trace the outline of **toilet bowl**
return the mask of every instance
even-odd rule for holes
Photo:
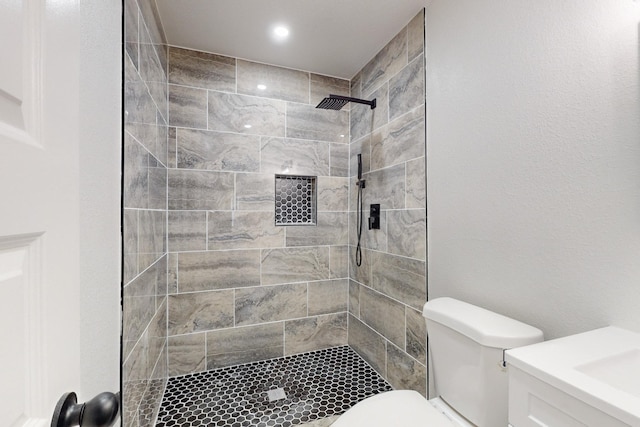
[[[470,423],[458,415],[439,398],[427,400],[418,392],[411,390],[395,390],[376,395],[366,399],[345,412],[340,418],[333,423],[330,427],[390,427],[394,426],[411,427],[474,427]]]
[[[496,427],[507,426],[508,398],[507,368],[503,358],[505,350],[543,341],[543,333],[538,329],[518,321],[470,304],[450,298],[439,298],[427,302],[424,306],[423,314],[429,339],[429,353],[437,398],[428,400],[416,391],[397,390],[379,394],[363,400],[347,411],[334,423],[332,427]]]

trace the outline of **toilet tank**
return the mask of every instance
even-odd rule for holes
[[[423,314],[425,318],[429,342],[429,353],[432,365],[436,394],[461,415],[478,427],[501,427],[508,425],[508,386],[507,369],[503,363],[503,351],[509,349],[543,341],[543,333],[539,329],[499,314],[452,298],[438,298],[428,301],[424,306]]]

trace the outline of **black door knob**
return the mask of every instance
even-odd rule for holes
[[[115,394],[108,392],[101,393],[92,399],[84,403],[78,404],[76,395],[73,391],[64,394],[59,400],[54,411],[51,427],[111,427],[116,420],[119,413],[120,403],[120,393]]]

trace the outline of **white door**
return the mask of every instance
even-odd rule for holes
[[[109,158],[104,178],[112,181],[106,194],[92,196],[83,185],[85,178],[93,177],[81,160],[92,157],[86,152],[105,135],[90,141],[80,141],[87,130],[82,118],[103,113],[106,122],[118,126],[118,117],[113,117],[113,108],[99,109],[86,101],[83,72],[92,66],[87,65],[86,44],[93,34],[84,33],[98,17],[86,13],[76,0],[0,0],[0,348],[0,426],[48,426],[57,400],[63,392],[77,391],[81,402],[94,396],[82,395],[105,385],[114,393],[118,386],[118,264],[118,196],[118,158]],[[95,227],[111,229],[102,232],[107,241],[85,250],[97,236],[87,225],[87,215],[93,202],[102,203],[109,212],[97,215]],[[104,285],[105,280],[114,288],[102,303],[107,308],[88,313],[94,301],[86,297]],[[85,280],[92,275],[86,271],[97,257],[113,265],[106,278]],[[106,372],[103,381],[92,379],[92,363],[96,363],[98,372]],[[118,84],[114,85],[113,103],[119,103]],[[116,127],[112,152],[119,152]],[[98,325],[99,331],[86,331],[85,324]],[[100,74],[92,84],[101,92]],[[111,10],[117,15],[119,6],[114,1]],[[112,49],[119,50],[117,36]],[[104,353],[96,358],[96,348]],[[108,78],[117,83],[117,75]]]

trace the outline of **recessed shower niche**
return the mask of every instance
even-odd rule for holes
[[[277,226],[296,225],[315,225],[317,222],[317,192],[316,177],[311,176],[275,175],[275,222]]]

